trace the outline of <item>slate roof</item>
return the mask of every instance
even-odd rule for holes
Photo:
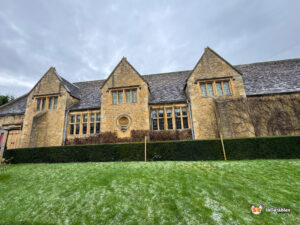
[[[242,73],[245,88],[247,96],[294,92],[300,92],[300,59],[290,59],[286,60],[266,62],[239,65],[233,66]],[[156,74],[144,75],[142,76],[149,85],[149,88],[152,94],[149,104],[185,102],[186,98],[184,90],[185,84],[191,70],[184,71]],[[72,106],[69,110],[75,110],[94,109],[99,108],[101,103],[100,88],[106,80],[100,80],[83,82],[71,83],[59,76],[69,93],[74,97],[80,99],[80,102]],[[0,107],[0,116],[11,114],[24,114],[25,112],[27,98],[27,94],[15,100]]]
[[[56,74],[61,81],[64,86],[70,95],[78,99],[80,99],[80,88],[74,84],[71,83],[56,73]]]
[[[181,102],[185,102],[186,98],[184,88],[187,79],[190,72],[191,71],[179,71],[181,72],[176,72],[157,74],[148,75],[144,75],[143,78],[148,82],[151,93],[151,98],[149,103],[152,104],[158,103]]]
[[[25,114],[25,111],[27,102],[27,98],[28,94],[26,94],[2,106],[0,106],[0,116],[9,115],[20,115]]]
[[[97,81],[80,82],[74,83],[80,90],[79,95],[81,100],[70,108],[70,110],[74,110],[93,109],[100,108],[101,99],[100,92],[100,88],[104,82],[106,80],[95,80]]]
[[[255,63],[235,66],[238,70],[242,72],[246,93],[248,96],[253,95],[274,94],[279,93],[296,92],[300,92],[300,59],[289,59],[287,60],[273,61],[267,62]]]

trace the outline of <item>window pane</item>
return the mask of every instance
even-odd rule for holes
[[[160,130],[164,130],[164,119],[162,118],[163,119],[159,119],[159,126]]]
[[[59,97],[54,97],[54,102],[53,109],[56,109],[57,108],[58,98]]]
[[[43,98],[42,101],[42,110],[44,110],[45,109],[46,99],[47,98]]]
[[[91,123],[90,126],[90,134],[94,134],[94,123]]]
[[[83,123],[83,134],[86,134],[87,132],[87,124],[85,123]]]
[[[175,108],[175,114],[176,118],[178,116],[180,116],[180,108]]]
[[[76,124],[76,134],[79,134],[80,126],[80,124]]]
[[[189,128],[188,123],[188,118],[187,117],[183,117],[183,124],[184,128]]]
[[[88,116],[89,115],[85,114],[83,116],[83,122],[87,122],[88,118]]]
[[[71,124],[70,127],[70,134],[73,135],[74,133],[74,124]]]
[[[130,90],[126,90],[126,103],[130,103]]]
[[[56,109],[57,107],[57,105],[58,97],[54,97],[54,100],[53,109]]]
[[[50,97],[49,100],[48,109],[51,109],[52,107],[53,97]]]
[[[167,116],[168,117],[172,117],[172,109],[168,109],[166,110]]]
[[[182,115],[185,116],[187,115],[187,111],[186,107],[183,107],[182,110]]]
[[[159,117],[163,117],[164,115],[164,111],[165,110],[161,109],[157,112],[159,113]]]
[[[152,110],[151,114],[151,118],[157,118],[157,114],[156,110]]]
[[[137,94],[136,90],[132,90],[132,102],[135,103],[137,102]]]
[[[209,96],[214,96],[213,91],[212,83],[207,83],[208,93]]]
[[[207,96],[206,89],[205,83],[204,85],[203,83],[199,86],[201,86],[201,95],[203,96]]]
[[[112,104],[117,104],[117,93],[116,92],[112,92]]]
[[[173,123],[172,118],[168,118],[167,120],[168,124],[168,128],[169,130],[173,129]]]
[[[153,119],[153,130],[158,130],[157,121],[157,119]]]
[[[100,123],[96,123],[96,133],[100,133]]]
[[[77,115],[76,118],[77,123],[81,122],[80,121],[80,115]]]
[[[96,116],[96,121],[100,121],[100,113],[97,113]]]
[[[118,104],[122,104],[123,102],[123,91],[119,91],[118,94]]]
[[[75,116],[73,114],[71,117],[71,123],[75,123]]]
[[[96,115],[92,114],[90,116],[90,121],[93,122],[94,122],[95,118],[95,116]]]
[[[40,110],[41,99],[39,97],[37,100],[37,108],[35,109]]]
[[[230,92],[229,85],[228,81],[224,81],[223,83],[224,91],[226,95],[230,95]]]
[[[181,129],[181,117],[177,117],[175,118],[176,124],[176,129]]]
[[[221,82],[217,82],[216,84],[217,92],[218,96],[222,96],[223,95],[222,90]]]

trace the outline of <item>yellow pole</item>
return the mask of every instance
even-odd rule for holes
[[[220,132],[220,137],[223,151],[225,161],[226,159],[227,161],[225,149],[223,141],[222,135]]]
[[[146,151],[147,153],[146,148],[146,139],[147,139],[145,135],[145,146],[144,155],[144,159],[145,163],[147,160]]]

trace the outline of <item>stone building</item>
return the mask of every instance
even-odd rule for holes
[[[224,137],[242,137],[284,135],[297,135],[300,131],[299,119],[300,113],[299,95],[300,89],[300,59],[292,59],[233,66],[211,49],[207,47],[200,59],[192,70],[148,75],[141,75],[124,57],[118,64],[106,80],[101,80],[71,83],[59,75],[54,67],[50,68],[31,90],[30,92],[0,107],[0,137],[2,149],[6,147],[7,149],[25,147],[64,145],[66,140],[94,136],[108,132],[113,132],[120,138],[130,138],[133,131],[166,132],[176,130],[180,132],[189,131],[192,139],[205,139],[218,138],[220,134]]]

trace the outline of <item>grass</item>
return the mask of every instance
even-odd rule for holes
[[[300,160],[254,160],[250,161],[226,161],[184,162],[141,162],[85,163],[49,164],[25,164],[11,165],[5,170],[0,173],[0,224],[6,225],[15,224],[33,225],[44,224],[176,224],[300,224]],[[269,213],[265,212],[261,215],[250,215],[250,204],[263,204],[269,208],[290,208],[292,213]]]

